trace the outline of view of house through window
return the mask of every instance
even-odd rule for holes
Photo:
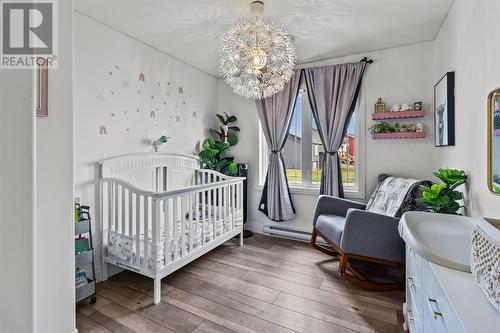
[[[325,152],[315,121],[307,101],[307,92],[302,88],[297,98],[293,117],[291,122],[290,131],[282,153],[287,171],[287,176],[290,186],[318,186],[320,183],[321,173],[321,169]],[[341,163],[342,178],[344,187],[348,188],[352,188],[356,187],[356,162],[355,157],[356,155],[355,114],[351,118],[343,143],[339,150],[339,156]]]

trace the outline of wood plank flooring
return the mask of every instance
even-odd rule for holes
[[[333,332],[402,332],[402,310],[403,293],[398,291],[384,292],[372,292],[356,288],[340,279],[337,272],[338,262],[303,243],[257,235],[245,240],[244,247],[239,247],[236,242],[228,242],[162,280],[162,302],[156,306],[152,304],[153,280],[127,270],[97,285],[97,304],[82,304],[77,307],[77,325],[79,333],[126,332],[228,333],[233,332],[304,332],[308,333]]]

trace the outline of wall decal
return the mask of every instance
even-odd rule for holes
[[[140,111],[140,109],[136,109],[136,112],[139,113]]]
[[[150,117],[152,118],[156,118],[156,114],[155,111],[151,111],[150,113]]]
[[[113,113],[111,113],[110,116],[113,117],[116,115]]]
[[[142,94],[142,91],[141,90],[137,90],[138,94]]]
[[[125,109],[124,114],[127,114],[128,112],[128,110],[126,110]]]
[[[183,89],[180,85],[178,90],[179,94],[183,94]]]
[[[164,100],[163,105],[167,105],[167,104]]]
[[[100,94],[96,96],[96,99],[99,101],[104,101],[105,99],[103,95]]]
[[[192,117],[195,118],[197,117],[197,114],[195,110],[192,114]]]
[[[145,82],[145,77],[143,73],[140,73],[139,76],[139,80]]]
[[[171,85],[171,82],[166,83],[169,85]]]
[[[180,122],[181,120],[180,116],[177,116],[176,119],[177,122]]]
[[[100,135],[104,135],[107,134],[107,130],[105,126],[103,125],[102,124],[99,128],[99,133]]]
[[[114,95],[114,93],[111,89],[110,94],[113,95]]]
[[[160,87],[160,82],[157,82],[157,87]]]
[[[121,87],[124,87],[129,88],[130,86],[129,82],[125,80],[124,80],[121,85],[123,86]]]
[[[151,99],[154,99],[154,96],[152,94]]]
[[[112,76],[114,74],[112,73],[114,72],[110,71],[109,70],[108,75]]]
[[[130,132],[130,128],[126,128],[126,131],[129,132]]]
[[[121,68],[119,66],[115,64],[115,68],[117,69]]]

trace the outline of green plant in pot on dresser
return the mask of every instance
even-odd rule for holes
[[[432,184],[431,186],[421,185],[422,197],[417,199],[418,205],[426,211],[437,213],[450,214],[459,215],[458,210],[464,206],[458,202],[463,199],[463,193],[457,190],[458,187],[466,183],[468,177],[463,170],[450,169],[446,168],[442,168],[432,174],[440,179],[443,183]]]
[[[237,132],[241,129],[233,124],[237,121],[237,117],[224,113],[224,115],[218,114],[216,115],[220,124],[218,130],[211,128],[210,131],[212,138],[206,138],[203,142],[199,156],[202,168],[214,170],[230,176],[236,176],[238,172],[237,164],[232,156],[228,156],[231,147],[236,145],[238,142]]]

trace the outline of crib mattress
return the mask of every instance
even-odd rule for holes
[[[165,253],[164,243],[166,235],[165,230],[161,228],[161,240],[160,245],[153,246],[151,229],[148,233],[148,240],[147,238],[149,256],[148,265],[148,270],[155,273],[163,267],[182,255],[183,248],[185,253],[189,253],[189,221],[185,221],[185,226],[184,243],[182,235],[181,221],[177,222],[177,242],[175,239],[172,224],[169,229],[169,243]],[[108,231],[107,256],[126,265],[133,266],[137,261],[136,245],[137,241],[136,235],[128,235],[112,230]],[[204,234],[205,242],[208,242],[214,239],[214,223],[216,237],[230,230],[232,217],[227,215],[224,219],[211,219],[211,222],[205,222]],[[199,248],[202,244],[203,237],[202,220],[196,220],[192,222],[193,227],[192,240],[193,250]],[[144,233],[140,234],[140,248],[139,259],[142,267],[144,264]],[[236,216],[235,221],[235,226],[242,226],[242,216]]]

